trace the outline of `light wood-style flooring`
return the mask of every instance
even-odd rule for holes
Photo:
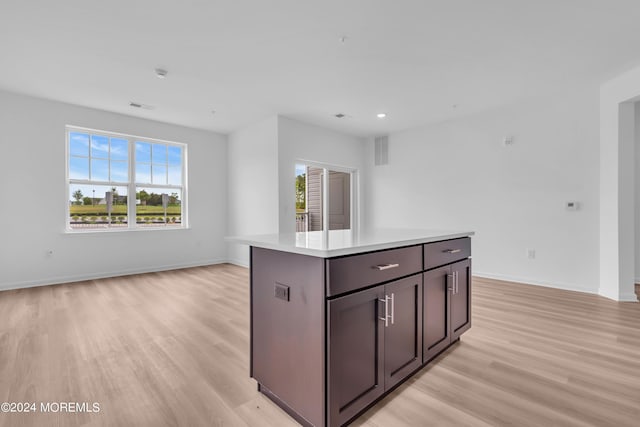
[[[10,291],[0,292],[0,402],[99,402],[100,413],[0,413],[0,426],[281,426],[296,425],[285,413],[256,391],[256,384],[249,376],[249,311],[248,270],[230,264]],[[640,421],[640,303],[616,303],[593,295],[473,278],[473,326],[458,343],[354,422],[355,426],[388,427],[427,426],[638,426]]]

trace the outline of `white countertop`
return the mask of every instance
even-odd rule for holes
[[[470,231],[432,230],[408,229],[376,229],[357,232],[350,230],[332,230],[327,232],[319,231],[231,237],[226,237],[225,241],[281,251],[326,258],[405,246],[464,237],[475,235]]]

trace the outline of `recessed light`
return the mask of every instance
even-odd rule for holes
[[[155,71],[156,76],[160,79],[165,79],[168,73],[167,70],[161,69],[162,68],[159,68],[155,69]]]
[[[385,118],[387,116],[386,113],[378,113],[377,116],[379,118]]]

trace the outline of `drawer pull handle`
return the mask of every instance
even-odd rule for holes
[[[399,264],[397,263],[393,264],[383,264],[371,267],[380,271],[386,270],[399,267]]]
[[[448,249],[443,251],[445,253],[453,254],[461,252],[461,249]]]

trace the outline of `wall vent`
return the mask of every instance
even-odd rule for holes
[[[381,136],[375,138],[375,166],[385,165],[389,164],[388,163],[388,136]]]
[[[149,105],[131,101],[129,104],[129,106],[136,108],[146,109],[148,110],[152,110],[156,107]]]

